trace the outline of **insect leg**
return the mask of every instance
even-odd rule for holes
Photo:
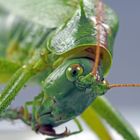
[[[136,132],[135,131],[130,125],[117,110],[113,107],[112,106],[105,98],[101,97],[97,97],[97,99],[92,103],[91,107],[104,119],[119,133],[126,139],[129,140],[140,140],[140,139]]]
[[[36,45],[35,47],[37,48],[34,53],[30,60],[29,60],[20,68],[15,72],[9,81],[5,88],[2,92],[0,96],[0,113],[5,110],[8,106],[14,99],[16,97],[20,90],[25,84],[29,79],[39,73],[47,69],[50,66],[47,64],[43,62],[41,56],[41,51],[43,47],[44,46],[39,46],[39,45],[42,41],[41,39]],[[43,35],[43,39],[49,35],[54,29],[55,28],[50,28],[50,29],[46,31],[44,37]]]
[[[83,130],[83,129],[79,121],[77,121],[79,120],[75,118],[74,121],[76,124],[79,130],[71,133],[69,134],[72,135],[77,134],[82,132]]]
[[[20,120],[21,119],[27,124],[31,126],[32,126],[33,131],[35,128],[36,123],[38,120],[38,112],[37,107],[39,107],[40,106],[42,102],[41,103],[43,95],[44,94],[39,94],[39,95],[35,97],[33,101],[29,101],[25,103],[24,107],[21,107],[19,111],[20,116]],[[32,112],[31,114],[28,108],[30,105],[32,108]]]
[[[28,125],[31,125],[32,119],[32,115],[29,110],[28,108],[29,106],[33,106],[34,101],[29,101],[27,102],[26,102],[24,106],[20,107],[19,109],[15,108],[16,109],[9,108],[5,110],[5,111],[0,114],[0,119],[8,119],[13,120],[20,119],[25,123]],[[33,99],[37,100],[38,96],[40,100],[42,96],[41,94],[40,94]],[[39,105],[39,101],[37,101],[38,103]]]
[[[13,76],[6,87],[2,92],[0,98],[0,113],[8,106],[18,93],[18,92],[24,85],[31,76],[32,78],[33,73],[29,70],[28,69],[20,68]]]
[[[23,108],[22,106],[19,111],[21,115],[21,119],[27,124],[30,124],[31,118],[31,113],[30,115],[28,107],[31,106],[32,106],[33,102],[34,101],[28,101],[30,102],[26,102]]]
[[[5,111],[0,114],[0,120],[7,119],[13,120],[20,119],[18,110],[16,109],[6,109]]]
[[[48,138],[45,140],[53,140],[66,137],[80,133],[84,130],[83,129],[79,121],[77,121],[79,120],[75,118],[74,121],[76,124],[79,130],[71,133],[70,132],[64,133],[64,134],[59,136],[59,135],[53,138]],[[66,130],[67,130],[67,129],[66,128]]]
[[[24,65],[15,72],[4,89],[0,95],[0,113],[5,110],[8,106],[17,95],[22,87],[23,87],[28,80],[32,77],[38,73],[39,73],[43,70],[48,68],[44,62],[43,62],[41,58],[40,60],[40,55],[36,54],[34,59],[32,59],[31,63],[26,65]],[[40,53],[40,51],[38,50],[39,52],[37,53]],[[37,59],[39,60],[36,60]]]

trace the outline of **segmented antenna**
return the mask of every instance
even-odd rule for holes
[[[101,0],[98,0],[96,6],[96,21],[97,35],[97,44],[95,56],[95,63],[93,69],[91,73],[95,76],[96,76],[99,63],[100,57],[100,41],[101,43],[100,38],[100,33],[101,35],[100,31],[102,30],[100,30],[102,25],[101,25],[103,20],[104,10],[103,12],[104,7],[103,9],[103,4]]]
[[[140,87],[140,84],[109,84],[108,87],[109,89],[117,87]]]
[[[104,44],[101,44],[101,37],[100,37],[102,33],[101,34],[102,29],[101,31],[102,27],[102,23],[104,22],[104,6],[101,0],[97,0],[96,9],[96,21],[97,37],[97,45],[95,55],[95,62],[92,72],[90,73],[94,74],[92,75],[96,77],[97,76],[97,72],[99,64],[100,56],[100,46]],[[140,87],[140,84],[134,84],[136,83],[132,84],[134,83],[126,84],[109,84],[108,82],[108,87],[109,89],[117,87]],[[105,45],[104,47],[106,47]]]

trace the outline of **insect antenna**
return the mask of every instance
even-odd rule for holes
[[[109,89],[117,87],[140,87],[140,84],[134,84],[136,83],[132,84],[134,83],[130,84],[110,84],[108,85]]]
[[[100,58],[100,47],[101,43],[99,42],[101,42],[100,37],[100,33],[101,35],[100,31],[102,24],[101,26],[103,19],[103,4],[101,0],[98,0],[96,6],[96,21],[97,35],[97,43],[95,55],[95,62],[92,72],[90,73],[94,74],[92,75],[96,77],[98,67]]]

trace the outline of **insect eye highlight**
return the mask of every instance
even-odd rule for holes
[[[69,66],[66,71],[66,76],[68,80],[73,82],[74,80],[75,82],[76,78],[83,74],[83,67],[78,64],[74,64],[70,66]]]

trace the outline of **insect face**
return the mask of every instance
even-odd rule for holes
[[[60,66],[56,69],[48,76],[43,85],[44,89],[44,93],[45,97],[49,98],[49,103],[48,105],[48,100],[44,99],[42,103],[42,106],[39,111],[40,116],[40,120],[42,124],[47,124],[51,125],[56,126],[69,120],[72,119],[83,112],[92,102],[96,97],[99,93],[99,95],[104,93],[103,86],[105,87],[103,83],[104,82],[97,81],[90,73],[94,64],[95,63],[91,60],[87,58],[74,58],[76,59],[71,59],[66,61]],[[100,70],[99,74],[102,75]]]

